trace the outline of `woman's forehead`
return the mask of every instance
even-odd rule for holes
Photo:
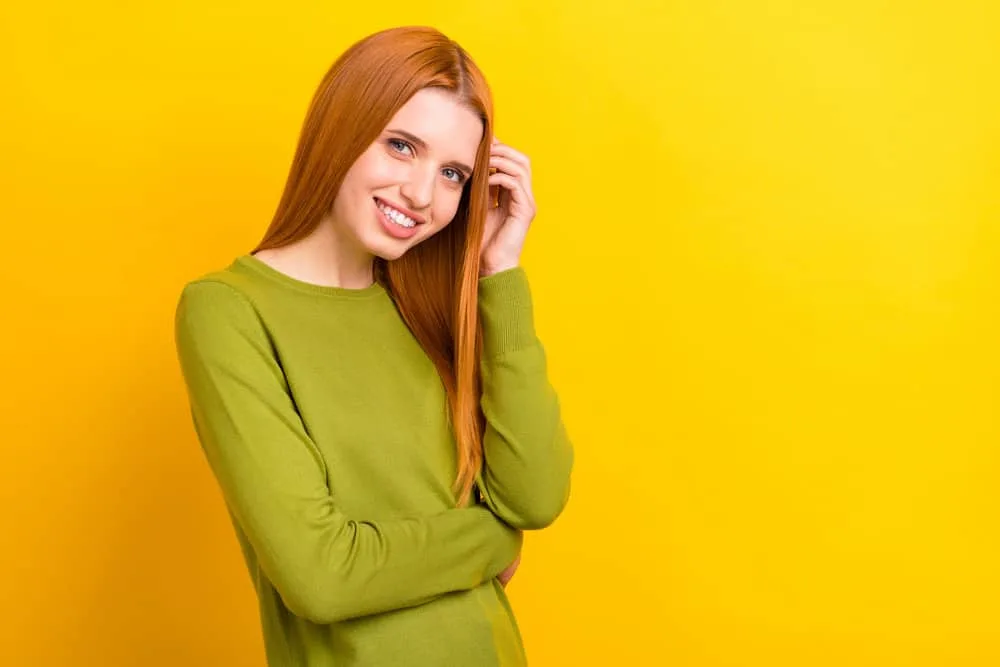
[[[399,109],[387,126],[387,130],[402,130],[418,139],[423,143],[428,151],[441,160],[457,160],[470,164],[474,163],[477,150],[483,134],[483,124],[478,114],[449,91],[428,88],[418,91]]]

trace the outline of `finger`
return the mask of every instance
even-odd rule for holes
[[[520,178],[526,190],[531,194],[531,176],[529,171],[522,165],[509,158],[497,156],[491,156],[489,164],[490,166],[514,176]]]
[[[534,215],[535,209],[534,200],[525,189],[520,179],[503,172],[497,172],[489,176],[489,185],[499,185],[504,188],[511,198],[514,203],[525,208],[530,215]]]
[[[526,198],[526,193],[520,179],[507,173],[499,171],[489,176],[488,181],[489,185],[497,185],[503,188],[516,198],[514,199],[519,199],[523,202]]]
[[[528,157],[512,148],[503,144],[493,144],[491,151],[491,156],[498,156],[505,157],[519,164],[529,173],[531,172],[531,163]]]
[[[515,161],[522,165],[530,174],[531,168],[530,159],[524,154],[503,143],[496,142],[491,145],[491,154],[506,157]]]

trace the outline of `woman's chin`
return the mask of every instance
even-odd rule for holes
[[[423,240],[419,235],[409,239],[400,239],[394,238],[386,234],[379,234],[372,238],[367,239],[365,245],[368,251],[373,255],[387,261],[391,261],[399,258]]]
[[[377,246],[369,249],[374,256],[386,261],[392,261],[398,259],[404,255],[410,247],[410,244],[398,243],[382,243]]]

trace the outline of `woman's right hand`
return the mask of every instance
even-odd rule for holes
[[[504,570],[497,577],[504,588],[514,575],[520,563],[521,557],[521,552],[519,551],[517,556],[513,562]]]

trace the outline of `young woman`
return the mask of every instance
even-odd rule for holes
[[[504,587],[518,565],[523,530],[540,529],[554,521],[568,501],[573,454],[547,374],[545,353],[535,333],[529,287],[518,257],[535,210],[528,158],[493,137],[492,99],[483,75],[460,46],[432,28],[398,28],[377,33],[353,45],[332,65],[311,102],[281,201],[260,245],[228,266],[185,284],[176,311],[176,342],[197,435],[223,495],[258,597],[269,666],[385,665],[486,667],[524,665],[527,660]]]

